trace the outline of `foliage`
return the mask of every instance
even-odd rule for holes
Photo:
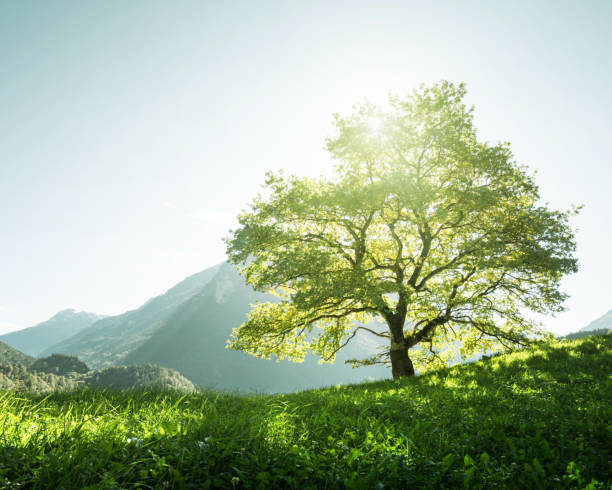
[[[188,392],[193,392],[196,388],[191,382],[176,371],[162,366],[150,364],[140,364],[142,365],[121,366],[111,367],[91,372],[84,378],[87,385],[92,388],[97,388],[117,390],[136,389],[140,390],[153,388],[166,389]]]
[[[26,354],[18,350],[3,342],[0,342],[0,363],[18,363],[24,365],[28,365],[32,364],[35,360],[35,358]]]
[[[40,487],[45,488],[384,488],[608,488],[612,481],[612,377],[612,335],[537,345],[512,354],[434,372],[419,377],[272,396],[240,396],[210,392],[183,395],[157,391],[56,393],[47,397],[10,393],[0,395],[0,488]]]
[[[311,179],[269,174],[264,188],[268,197],[256,197],[249,210],[239,216],[240,227],[227,239],[228,255],[257,290],[277,293],[280,302],[255,304],[246,322],[234,331],[229,346],[259,356],[302,360],[309,348],[328,362],[361,329],[388,340],[391,348],[365,362],[391,361],[394,377],[415,373],[409,355],[420,366],[430,363],[440,366],[458,353],[446,347],[461,339],[461,355],[468,357],[479,351],[513,348],[545,335],[524,312],[553,313],[561,311],[565,296],[558,288],[563,275],[577,270],[574,237],[567,221],[574,211],[558,212],[539,203],[538,187],[531,176],[514,161],[508,144],[491,145],[477,140],[470,110],[463,103],[465,87],[442,82],[403,98],[391,96],[388,112],[367,103],[356,107],[353,115],[335,118],[337,133],[327,141],[327,149],[338,161],[333,179]],[[378,331],[366,325],[374,317],[382,319],[389,327]]]
[[[33,371],[51,373],[59,375],[66,375],[69,373],[85,373],[89,371],[87,364],[75,356],[63,354],[51,354],[53,355],[43,358],[38,359],[29,367]]]
[[[72,391],[87,388],[95,390],[142,390],[146,389],[171,390],[188,393],[196,391],[195,385],[175,370],[156,365],[148,364],[112,367],[101,370],[83,371],[84,364],[77,357],[58,355],[40,361],[54,359],[49,363],[44,363],[36,369],[17,363],[8,363],[0,364],[0,390],[4,390],[41,395],[56,392]],[[66,373],[56,374],[56,367],[57,371],[70,368]],[[47,368],[52,372],[46,372],[39,368]],[[82,372],[78,372],[71,368],[79,368]]]
[[[83,387],[83,382],[76,377],[74,372],[69,376],[58,375],[51,373],[38,372],[30,370],[28,367],[18,363],[5,363],[0,365],[0,389],[37,394],[44,394],[56,391],[61,391],[74,390]]]

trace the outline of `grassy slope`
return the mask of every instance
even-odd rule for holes
[[[448,369],[414,379],[373,383],[283,395],[239,396],[210,392],[182,397],[173,393],[109,394],[90,392],[53,395],[44,399],[6,393],[0,397],[0,488],[15,485],[80,488],[92,485],[96,488],[134,487],[142,484],[154,487],[295,488],[347,488],[450,487],[461,486],[491,488],[581,487],[606,488],[612,480],[612,335],[533,347],[522,352]]]

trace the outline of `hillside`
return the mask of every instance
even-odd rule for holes
[[[213,279],[197,294],[180,306],[142,345],[126,356],[124,363],[154,363],[173,368],[201,386],[227,390],[239,389],[247,391],[286,392],[340,383],[344,384],[389,377],[389,369],[381,366],[365,367],[354,369],[344,363],[345,359],[366,357],[375,353],[378,344],[367,335],[360,336],[339,355],[334,365],[321,365],[312,355],[303,363],[297,364],[286,361],[276,362],[272,360],[257,359],[247,354],[226,349],[226,343],[232,329],[244,321],[252,303],[269,300],[268,296],[253,291],[244,281],[232,265],[224,264]]]
[[[413,378],[328,388],[285,395],[238,395],[207,392],[185,396],[156,392],[55,394],[47,398],[7,394],[0,398],[0,421],[3,425],[5,450],[0,452],[0,486],[15,488],[33,484],[58,488],[278,488],[526,488],[608,488],[612,481],[612,377],[612,335],[536,345],[517,353],[494,357]]]
[[[3,342],[0,342],[0,364],[17,363],[21,364],[25,366],[32,364],[36,359],[24,353]]]
[[[607,312],[607,313],[593,321],[586,326],[579,330],[581,331],[591,331],[607,329],[608,330],[612,329],[612,310]]]
[[[62,354],[56,354],[43,358],[36,359],[0,342],[0,390],[13,391],[34,394],[46,394],[54,392],[81,390],[86,388],[100,390],[156,389],[181,391],[186,393],[196,391],[196,386],[177,371],[166,367],[150,364],[111,367],[100,370],[90,370],[86,363],[74,356]]]
[[[59,312],[50,319],[39,324],[0,336],[0,340],[28,355],[37,356],[46,349],[76,334],[104,317],[105,316],[87,312],[78,312],[72,309],[67,309]]]
[[[215,274],[220,265],[217,265],[193,275],[187,278],[163,294],[151,299],[139,308],[117,316],[107,317],[97,322],[73,336],[44,350],[40,355],[45,356],[55,353],[76,355],[90,366],[95,369],[106,367],[120,363],[129,353],[140,345],[152,335],[174,311],[181,304],[191,296],[201,290]]]
[[[0,390],[38,395],[74,391],[80,391],[84,389],[99,390],[173,390],[185,393],[196,392],[196,386],[175,370],[150,364],[121,367],[114,367],[78,373],[74,372],[62,374],[58,374],[52,371],[43,371],[30,368],[18,363],[2,363],[0,367]]]
[[[605,335],[612,334],[612,328],[610,329],[605,328],[597,330],[580,331],[568,334],[565,336],[559,338],[559,340],[573,340],[590,336],[595,335]]]
[[[100,370],[91,371],[84,375],[83,380],[86,387],[93,389],[116,390],[138,390],[149,389],[174,390],[186,393],[195,392],[196,388],[194,384],[175,370],[157,365],[147,364],[137,365],[111,367]]]
[[[13,392],[35,394],[45,394],[62,391],[71,390],[75,390],[83,387],[83,383],[71,376],[59,376],[53,373],[37,372],[32,370],[20,363],[0,363],[0,390],[4,390]]]

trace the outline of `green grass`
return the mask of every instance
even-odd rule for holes
[[[330,388],[285,395],[242,396],[209,392],[187,395],[158,392],[107,393],[88,391],[39,397],[6,392],[0,394],[0,488],[202,488],[211,487],[234,488],[451,488],[611,488],[612,476],[612,336],[601,336],[536,346],[517,353],[443,370],[413,379]]]

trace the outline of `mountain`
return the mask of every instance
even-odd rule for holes
[[[344,363],[346,359],[367,357],[375,353],[378,344],[369,334],[358,337],[338,354],[335,365],[319,364],[313,355],[300,364],[284,361],[278,362],[256,358],[247,354],[226,349],[226,343],[232,329],[244,321],[252,303],[269,300],[269,296],[254,291],[247,285],[234,267],[228,264],[223,264],[213,279],[199,292],[176,309],[148,339],[123,359],[123,363],[155,363],[175,369],[198,385],[225,390],[238,389],[252,391],[280,392],[339,384],[354,383],[366,380],[389,377],[390,370],[381,366],[373,366],[354,369]]]
[[[13,364],[17,363],[26,366],[31,365],[35,360],[35,358],[24,353],[3,342],[0,342],[0,364]]]
[[[606,329],[608,330],[612,329],[612,309],[605,314],[578,331],[590,331]]]
[[[45,356],[56,353],[76,355],[94,369],[104,368],[121,363],[128,354],[147,340],[182,303],[199,291],[212,279],[219,269],[220,264],[188,277],[165,293],[149,300],[139,308],[117,316],[107,317],[100,320],[70,337],[45,349],[40,355]]]
[[[31,356],[38,356],[41,352],[55,344],[64,340],[74,335],[80,331],[90,326],[97,321],[105,317],[104,316],[88,312],[78,312],[72,309],[66,309],[58,313],[48,320],[33,326],[20,330],[6,334],[0,336],[0,341],[4,342],[13,347]]]
[[[73,336],[43,351],[41,355],[47,356],[53,353],[76,355],[94,369],[123,365],[150,363],[175,369],[198,385],[226,390],[235,390],[278,392],[337,384],[343,384],[387,377],[391,374],[388,368],[376,366],[353,369],[344,363],[346,359],[367,357],[375,353],[378,343],[370,334],[356,337],[338,356],[334,365],[318,364],[318,359],[311,355],[302,363],[258,359],[247,354],[226,349],[226,342],[232,330],[244,321],[252,303],[271,300],[269,296],[255,291],[245,284],[244,280],[232,265],[224,263],[191,276],[162,295],[150,300],[138,309],[113,317],[104,318]]]

